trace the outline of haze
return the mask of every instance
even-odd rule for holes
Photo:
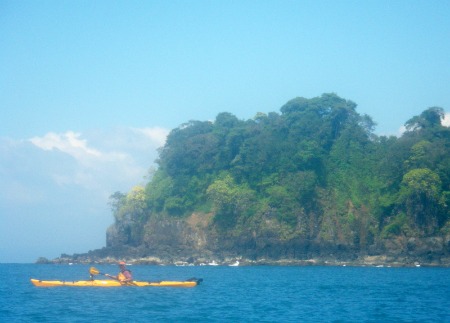
[[[331,92],[358,104],[357,112],[371,116],[379,124],[375,132],[380,135],[399,135],[406,121],[431,106],[439,106],[450,112],[450,1],[123,1],[18,1],[2,0],[0,4],[0,223],[0,262],[33,262],[39,257],[55,258],[62,253],[80,253],[105,246],[105,231],[113,221],[107,198],[116,191],[126,192],[134,185],[143,184],[157,157],[157,148],[161,146],[170,130],[189,120],[213,120],[219,112],[230,112],[242,119],[251,119],[259,112],[277,112],[284,103],[298,96],[310,98]]]

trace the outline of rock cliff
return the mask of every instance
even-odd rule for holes
[[[121,258],[133,263],[154,264],[207,264],[213,262],[227,264],[239,260],[241,265],[266,264],[333,265],[353,265],[432,266],[450,266],[450,235],[418,238],[401,236],[389,239],[382,239],[370,245],[364,250],[360,250],[353,244],[337,244],[325,241],[307,239],[299,237],[282,238],[276,230],[267,230],[262,234],[245,231],[238,235],[233,232],[221,232],[213,225],[213,215],[196,213],[185,219],[166,218],[161,220],[150,221],[146,226],[142,244],[135,246],[127,244],[128,239],[124,231],[114,225],[107,230],[107,247],[91,251],[85,254],[64,255],[52,261],[58,263],[62,262],[101,263],[115,262]]]

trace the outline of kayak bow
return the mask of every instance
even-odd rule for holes
[[[156,282],[138,281],[134,281],[131,283],[122,283],[118,281],[114,280],[97,280],[75,281],[56,281],[58,280],[49,281],[34,279],[30,279],[34,286],[43,287],[56,287],[60,286],[83,287],[117,287],[126,286],[149,287],[194,287],[200,284],[204,280],[202,279],[192,278],[185,281],[164,281]]]

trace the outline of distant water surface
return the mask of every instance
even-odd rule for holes
[[[200,277],[205,280],[200,286],[193,288],[144,288],[128,287],[106,288],[77,288],[73,287],[39,288],[32,285],[29,279],[34,278],[45,280],[83,280],[89,278],[89,265],[72,265],[0,264],[0,268],[4,278],[0,285],[0,322],[205,322],[450,322],[450,268],[305,267],[289,267],[269,266],[247,267],[208,266],[188,267],[162,266],[130,266],[136,280],[182,280],[192,277]],[[98,265],[99,271],[113,274],[117,272],[117,266]]]

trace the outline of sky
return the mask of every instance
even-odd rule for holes
[[[55,258],[63,254],[82,253],[105,246],[106,228],[114,222],[108,203],[109,196],[117,191],[126,192],[136,185],[145,185],[155,165],[158,150],[171,130],[190,120],[213,120],[220,112],[229,112],[244,120],[251,119],[259,112],[277,112],[288,101],[296,97],[312,98],[331,92],[356,103],[358,113],[370,115],[377,124],[376,133],[380,135],[399,135],[403,124],[429,107],[438,106],[446,110],[446,125],[450,125],[450,1],[425,0],[305,1],[234,1],[136,1],[0,0],[0,262],[33,262],[39,257]]]

